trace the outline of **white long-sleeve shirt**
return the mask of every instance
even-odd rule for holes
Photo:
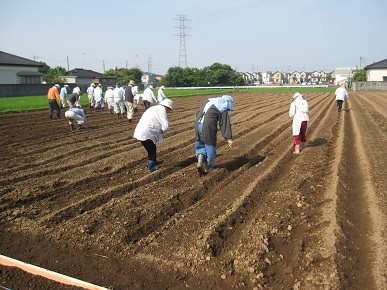
[[[158,91],[158,101],[159,103],[165,99],[166,97],[164,92],[163,89],[160,88]]]
[[[294,99],[291,104],[289,112],[289,116],[294,118],[293,119],[292,130],[293,136],[296,136],[300,134],[301,124],[304,120],[308,122],[308,126],[306,127],[309,127],[310,120],[309,115],[309,107],[308,103],[305,98],[301,95]]]
[[[155,102],[157,102],[157,99],[156,99],[152,90],[153,89],[147,88],[146,88],[143,93],[142,98],[143,101],[150,101],[148,102],[152,103],[154,99]]]
[[[346,89],[347,88],[342,87],[338,87],[340,88],[337,88],[335,92],[336,98],[336,100],[340,100],[344,101],[348,98],[349,99],[348,93]]]
[[[95,101],[100,102],[102,98],[102,90],[99,86],[95,88],[93,93],[94,95],[94,97]]]
[[[135,129],[133,137],[140,141],[144,141],[149,139],[153,141],[153,144],[162,143],[163,139],[163,135],[167,134],[169,130],[169,123],[165,107],[161,105],[157,105],[151,107],[144,112],[140,119],[140,120]]]

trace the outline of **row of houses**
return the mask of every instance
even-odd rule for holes
[[[283,85],[294,84],[336,84],[344,80],[349,81],[356,72],[356,68],[339,68],[334,71],[329,73],[321,71],[307,72],[303,72],[295,71],[291,73],[284,72],[278,71],[274,73],[270,71],[248,73],[250,72],[243,72],[239,73],[242,74],[246,84],[252,85],[271,84]]]
[[[291,73],[277,71],[273,73],[269,71],[261,72],[239,72],[242,74],[246,84],[317,84],[336,84],[344,80],[349,82],[356,71],[356,68],[338,68],[331,72],[327,73],[322,71],[306,72],[301,72],[295,71]],[[38,62],[0,51],[0,84],[41,84],[43,74],[37,70],[44,65]],[[92,82],[100,83],[104,86],[114,85],[117,80],[109,78],[104,78],[103,74],[90,70],[77,68],[68,72],[68,76],[64,76],[66,82],[70,84],[77,84],[83,86],[89,85]],[[387,59],[365,66],[368,81],[378,81],[387,82]],[[163,76],[150,73],[144,73],[141,80],[143,85],[156,81],[160,81]]]

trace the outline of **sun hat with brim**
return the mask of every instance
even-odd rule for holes
[[[130,80],[129,84],[131,85],[135,85],[135,81],[134,80]]]
[[[173,101],[167,98],[164,99],[164,100],[160,102],[160,104],[171,109],[172,111],[173,109]]]

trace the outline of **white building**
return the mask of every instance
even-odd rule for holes
[[[380,81],[387,82],[387,59],[380,61],[367,66],[364,68],[366,71],[367,81]]]
[[[335,86],[343,81],[348,82],[349,83],[356,71],[356,68],[336,68],[334,72],[335,76]]]

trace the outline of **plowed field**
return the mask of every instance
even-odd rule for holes
[[[237,93],[233,94],[235,111],[231,114],[235,147],[230,149],[219,133],[216,165],[220,169],[201,177],[196,169],[193,126],[196,110],[208,96],[176,98],[174,110],[169,116],[171,130],[162,143],[157,145],[158,157],[166,160],[155,173],[147,173],[145,151],[139,142],[131,137],[143,110],[136,114],[132,125],[124,119],[118,120],[107,112],[87,111],[90,128],[71,133],[63,111],[61,120],[49,121],[48,112],[6,114],[0,116],[1,143],[0,172],[0,254],[53,271],[111,289],[386,289],[386,220],[387,92],[350,93],[350,102],[346,102],[342,112],[337,112],[333,93],[304,93],[310,105],[311,124],[307,136],[307,145],[300,155],[292,155],[291,119],[287,116],[293,93]],[[80,289],[28,274],[15,268],[0,265],[0,286],[12,289]]]

